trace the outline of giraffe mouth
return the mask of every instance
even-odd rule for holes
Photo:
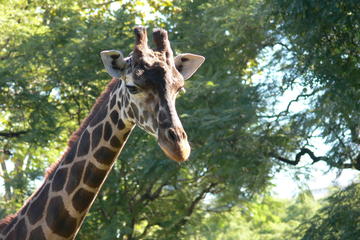
[[[171,159],[177,162],[183,162],[187,160],[189,158],[191,150],[189,143],[187,141],[183,141],[180,143],[172,143],[164,142],[159,139],[158,143],[159,143],[160,148],[162,149],[166,156],[167,156]]]

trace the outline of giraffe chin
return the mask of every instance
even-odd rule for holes
[[[189,158],[191,150],[189,143],[186,141],[185,143],[173,145],[174,146],[170,146],[166,144],[162,144],[159,140],[159,145],[160,147],[166,155],[168,157],[173,160],[177,162],[183,162],[187,160]]]

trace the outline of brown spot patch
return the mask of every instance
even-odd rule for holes
[[[166,120],[166,115],[164,111],[160,111],[159,114],[159,121],[162,122]]]
[[[121,82],[119,79],[118,81],[115,85],[115,86],[111,91],[111,93],[113,93],[117,90],[121,83]],[[109,97],[110,97],[110,96],[109,95]]]
[[[101,124],[95,128],[92,133],[92,149],[93,149],[98,146],[99,143],[101,139],[103,131],[103,124]]]
[[[96,125],[100,122],[104,120],[107,115],[107,106],[105,105],[106,106],[102,106],[102,107],[99,111],[90,122],[89,126],[90,125],[92,127]]]
[[[79,184],[81,180],[82,175],[84,168],[85,160],[81,160],[83,161],[77,162],[72,166],[68,179],[66,190],[68,194],[71,194]]]
[[[126,96],[124,100],[125,106],[126,108],[129,104],[129,100]]]
[[[25,219],[21,219],[23,220],[20,220],[15,229],[16,234],[16,238],[14,239],[20,239],[27,235],[27,229],[25,221]]]
[[[30,205],[29,201],[28,203],[27,201],[26,206],[25,204],[21,210],[21,215],[24,215],[25,214],[27,210]]]
[[[77,156],[80,157],[85,155],[89,152],[90,144],[90,135],[88,131],[86,129],[82,135],[78,150]]]
[[[110,117],[113,123],[116,124],[119,118],[119,116],[118,112],[114,110],[114,111],[111,112]]]
[[[133,109],[129,108],[128,107],[127,114],[129,117],[129,118],[134,119],[134,115],[132,110]]]
[[[106,147],[101,147],[95,152],[94,156],[97,161],[103,164],[104,164],[108,165],[112,163],[115,157],[116,153],[116,152],[113,151]]]
[[[18,216],[15,216],[15,213],[14,215],[10,215],[5,218],[1,220],[1,224],[0,225],[2,232],[2,234],[6,235],[12,228],[17,222],[18,220]]]
[[[113,136],[110,141],[111,146],[115,147],[116,148],[120,148],[122,145],[119,139],[115,136]]]
[[[24,235],[25,237],[27,234],[27,228],[25,223],[25,219],[22,219],[17,225],[13,231],[7,236],[6,240],[17,240],[24,239]]]
[[[58,169],[55,175],[54,179],[52,183],[52,191],[56,192],[62,190],[65,184],[67,177],[67,173],[68,169],[66,168],[60,168],[62,169]]]
[[[139,112],[137,106],[133,103],[131,103],[131,107],[135,116],[136,119],[139,119]]]
[[[46,240],[41,226],[40,226],[36,228],[30,233],[30,235],[29,240]]]
[[[71,150],[67,153],[63,162],[63,166],[64,165],[71,163],[74,160],[76,153],[78,142],[76,142],[71,148]]]
[[[75,232],[77,224],[75,218],[73,218],[65,208],[62,198],[58,196],[51,199],[47,209],[47,213],[46,220],[47,224],[52,231],[56,234],[66,238],[68,238]]]
[[[40,220],[42,218],[47,200],[48,200],[48,196],[50,185],[51,184],[47,184],[42,190],[41,192],[36,199],[31,205],[28,210],[27,214],[30,224],[34,224]]]
[[[120,131],[121,130],[125,128],[125,125],[122,119],[119,119],[118,124],[117,122],[117,127]]]
[[[111,100],[110,105],[110,109],[112,109],[116,103],[116,95],[114,95]]]
[[[104,140],[107,141],[109,140],[112,135],[112,128],[109,122],[106,122],[104,132]]]
[[[84,180],[83,180],[85,184],[93,188],[98,188],[104,179],[107,172],[108,171],[97,168],[94,164],[93,165],[90,161],[86,169],[84,177]]]
[[[72,201],[74,208],[80,213],[87,209],[92,201],[95,195],[95,193],[87,191],[87,190],[80,188],[74,195]]]

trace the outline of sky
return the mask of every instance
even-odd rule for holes
[[[301,190],[310,189],[315,198],[318,199],[325,197],[330,193],[329,191],[332,186],[337,186],[343,188],[349,185],[354,181],[358,180],[359,174],[357,170],[347,169],[343,170],[341,174],[338,174],[338,170],[334,169],[329,171],[328,166],[323,162],[318,162],[311,166],[310,174],[308,177],[300,176],[300,180],[295,180],[298,170],[289,166],[289,169],[283,170],[276,174],[272,182],[275,185],[272,192],[273,196],[283,199],[294,199]],[[309,165],[311,161],[310,161],[309,157],[304,157],[306,164]]]

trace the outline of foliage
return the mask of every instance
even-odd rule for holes
[[[121,49],[126,55],[133,47],[133,26],[140,23],[152,28],[159,25],[168,29],[174,52],[189,52],[205,55],[206,62],[192,79],[186,83],[187,94],[178,99],[177,108],[192,144],[193,152],[189,162],[179,165],[167,159],[152,138],[137,129],[132,135],[84,223],[77,239],[196,239],[239,239],[238,231],[243,231],[242,239],[280,239],[314,211],[313,202],[304,199],[292,204],[272,199],[264,193],[277,169],[272,158],[289,157],[317,134],[325,138],[332,148],[326,158],[330,166],[342,167],[357,156],[359,120],[358,51],[359,31],[351,31],[359,26],[356,16],[358,8],[350,1],[319,3],[315,1],[246,0],[238,1],[195,0],[191,1],[111,1],[99,0],[81,1],[17,0],[0,2],[0,164],[5,193],[0,200],[0,215],[15,212],[41,181],[44,169],[57,159],[64,149],[68,137],[78,126],[109,79],[102,66],[98,53],[105,49]],[[300,85],[303,90],[301,98],[311,98],[313,103],[305,111],[295,114],[287,112],[271,117],[265,116],[273,111],[273,103],[283,90]],[[260,64],[263,52],[277,45],[285,46],[273,54],[273,64],[280,64],[285,75],[284,82],[256,82],[255,76],[263,74]],[[320,18],[331,12],[332,17]],[[144,8],[150,9],[151,14],[145,13]],[[230,229],[225,233],[221,228]]]
[[[95,2],[67,1],[58,2],[42,1],[14,1],[2,3],[1,40],[2,45],[0,74],[1,78],[0,86],[1,92],[0,100],[1,104],[1,139],[2,159],[14,163],[14,170],[9,173],[3,162],[2,169],[5,180],[5,184],[7,199],[12,199],[21,204],[34,188],[27,188],[28,183],[42,176],[43,170],[59,157],[60,153],[65,147],[65,143],[70,133],[74,131],[89,110],[95,99],[106,82],[100,80],[105,79],[105,75],[99,76],[101,68],[99,62],[98,52],[111,42],[121,44],[119,40],[105,38],[106,34],[119,34],[118,28],[130,30],[130,22],[120,21],[124,25],[118,24],[111,26],[107,29],[102,28],[104,22],[98,20],[105,16],[105,8],[98,8]],[[126,13],[116,17],[129,19]],[[14,185],[21,178],[22,186]],[[19,189],[26,190],[17,193]]]
[[[163,23],[169,31],[172,45],[175,51],[199,53],[207,58],[206,63],[186,85],[187,94],[179,99],[177,107],[194,149],[190,161],[181,167],[166,160],[155,144],[139,132],[133,135],[127,145],[133,147],[124,149],[117,167],[103,188],[103,192],[111,192],[111,198],[106,199],[113,208],[104,208],[104,202],[97,201],[88,220],[104,223],[100,225],[85,225],[80,234],[81,239],[92,239],[94,232],[106,239],[111,239],[118,230],[113,224],[114,218],[107,218],[102,215],[112,216],[113,211],[117,211],[119,219],[118,225],[124,226],[118,236],[131,235],[137,239],[187,239],[186,226],[197,224],[208,211],[202,207],[202,199],[210,194],[214,195],[213,206],[226,210],[241,202],[247,201],[264,188],[270,178],[272,164],[260,149],[268,147],[261,144],[262,135],[252,133],[262,131],[255,114],[264,110],[263,101],[259,95],[259,88],[248,81],[244,72],[248,67],[248,62],[255,62],[256,50],[264,40],[263,31],[256,19],[250,17],[254,7],[250,1],[240,4],[236,2],[224,2],[194,1],[174,3],[177,10],[176,14],[164,11],[169,20]],[[234,26],[243,18],[247,20],[253,29],[239,29]],[[226,32],[220,27],[210,29],[206,23],[212,21],[214,25],[226,25],[231,33]],[[228,13],[220,16],[234,16],[231,20],[219,16],[219,7]],[[259,37],[254,41],[256,37],[243,32],[248,31]],[[245,51],[239,58],[235,52]],[[118,196],[118,201],[114,194],[121,189]],[[199,44],[194,45],[194,37]],[[115,180],[120,178],[120,184]],[[253,45],[246,45],[250,41]],[[126,216],[119,218],[119,214]],[[221,60],[222,67],[218,64]],[[241,38],[235,36],[247,36]]]
[[[314,239],[322,239],[326,240],[333,239],[347,239],[345,240],[358,239],[360,232],[360,226],[357,220],[360,218],[360,212],[358,208],[359,204],[360,186],[358,183],[354,183],[343,190],[339,190],[326,199],[325,205],[317,212],[315,216],[302,224],[297,230],[295,236],[300,237],[299,239],[307,240]]]
[[[297,198],[292,201],[275,199],[266,194],[257,197],[251,201],[234,208],[227,212],[215,212],[207,215],[201,224],[188,226],[189,235],[186,239],[211,240],[218,240],[222,239],[233,240],[268,240],[289,239],[289,237],[298,226],[311,218],[319,207],[319,202],[315,200],[310,191],[306,191],[299,194]],[[298,238],[293,237],[293,240]]]
[[[169,161],[159,150],[153,139],[138,131],[132,136],[90,213],[79,235],[79,239],[93,239],[97,237],[103,239],[124,238],[151,239],[178,239],[186,233],[183,226],[195,223],[191,217],[199,208],[204,197],[210,193],[214,194],[214,205],[227,209],[240,202],[248,200],[265,188],[270,178],[272,164],[262,152],[261,135],[252,135],[254,131],[261,132],[261,126],[257,123],[256,113],[265,109],[257,86],[250,83],[245,72],[249,63],[256,64],[256,54],[265,38],[263,29],[252,15],[255,3],[217,2],[197,1],[172,5],[168,1],[150,3],[154,10],[162,11],[167,20],[156,19],[148,22],[150,28],[154,24],[168,27],[175,51],[187,51],[206,55],[208,62],[192,81],[187,83],[188,94],[179,100],[178,108],[191,139],[194,151],[190,162],[181,166]],[[32,191],[34,178],[40,180],[44,168],[54,161],[64,147],[67,138],[87,113],[95,99],[108,80],[108,76],[104,73],[98,54],[102,49],[117,48],[129,53],[133,40],[132,28],[140,15],[136,3],[121,4],[119,10],[110,10],[107,2],[55,1],[16,1],[2,4],[4,9],[3,26],[17,25],[11,32],[4,27],[1,43],[3,44],[1,70],[2,135],[4,140],[1,144],[4,166],[11,166],[10,162],[22,161],[11,171],[3,168],[3,172],[11,176],[4,178],[7,193],[4,204],[17,203],[7,208],[7,212],[14,212]],[[209,29],[205,21],[224,25],[229,32],[217,28]],[[231,22],[219,16],[219,6],[232,17]],[[236,29],[237,21],[247,20],[250,28]],[[192,44],[197,32],[203,33],[198,40],[202,44]],[[18,15],[9,10],[17,7],[23,12]],[[16,184],[21,175],[27,181]],[[184,21],[189,15],[193,15],[192,22]],[[240,58],[236,57],[238,51],[244,51]],[[198,215],[205,214],[206,210],[201,210]],[[223,65],[219,67],[219,59]]]

